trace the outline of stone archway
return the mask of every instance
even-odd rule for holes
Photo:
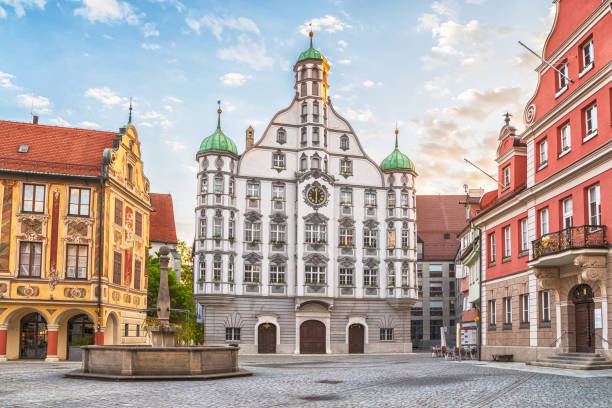
[[[81,361],[82,357],[81,346],[94,344],[94,338],[95,326],[88,314],[79,314],[70,318],[67,323],[66,352],[66,359],[73,361]]]
[[[36,312],[32,312],[23,317],[20,321],[20,332],[19,336],[20,340],[19,349],[19,359],[45,359],[47,356],[47,334],[47,322],[41,314]]]
[[[104,334],[104,345],[117,345],[120,343],[119,338],[120,333],[119,332],[119,320],[114,312],[112,312],[107,316],[106,323]]]
[[[326,354],[326,327],[323,322],[316,320],[307,320],[300,325],[300,354]]]
[[[349,325],[348,334],[348,352],[352,354],[353,353],[361,354],[364,353],[365,343],[365,329],[363,325],[356,323]]]
[[[266,322],[258,325],[257,335],[257,339],[258,353],[276,353],[277,330],[277,326],[274,324]]]
[[[578,284],[571,291],[571,300],[574,306],[575,343],[576,352],[583,352],[590,353],[594,352],[595,347],[594,310],[594,297],[592,288],[586,284]]]

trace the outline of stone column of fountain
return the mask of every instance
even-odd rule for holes
[[[152,345],[155,347],[175,347],[175,333],[181,331],[182,327],[171,326],[169,321],[170,309],[170,299],[168,281],[168,268],[170,248],[162,246],[159,251],[160,255],[160,274],[158,295],[157,302],[157,313],[159,325],[146,328],[151,332],[152,338]]]

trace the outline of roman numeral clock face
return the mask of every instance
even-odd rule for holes
[[[324,188],[317,186],[309,186],[306,191],[306,199],[308,204],[314,207],[319,207],[325,204],[327,200],[327,192]]]

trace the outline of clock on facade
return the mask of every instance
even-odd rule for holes
[[[315,186],[311,186],[307,191],[307,198],[310,203],[314,205],[319,206],[323,204],[326,200],[327,197],[325,189],[324,191],[321,187]]]

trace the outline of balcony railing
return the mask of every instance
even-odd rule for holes
[[[607,244],[605,232],[606,227],[598,225],[583,225],[585,226],[571,227],[555,232],[547,234],[532,242],[533,250],[533,261],[541,257],[566,251],[574,249],[597,248],[606,248]]]

